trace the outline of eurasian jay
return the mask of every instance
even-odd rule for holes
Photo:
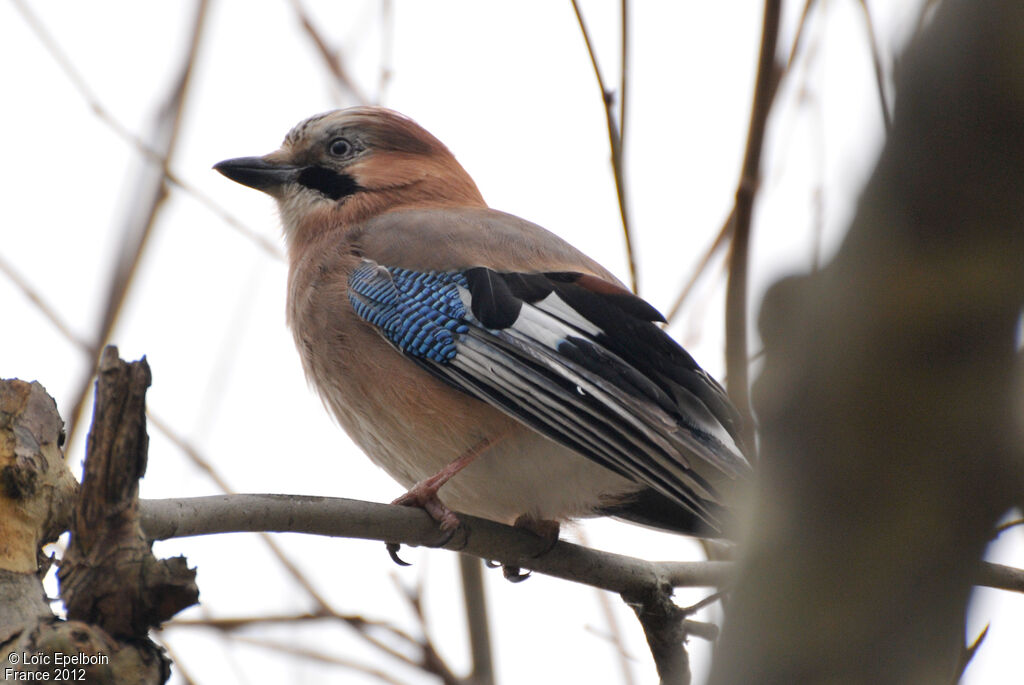
[[[720,385],[654,322],[664,321],[657,310],[628,291],[611,273],[557,236],[532,223],[488,207],[470,176],[441,142],[409,118],[384,108],[362,107],[319,114],[300,123],[287,134],[280,149],[265,156],[224,160],[214,167],[232,180],[272,195],[279,207],[289,258],[287,317],[308,379],[355,444],[409,491],[396,502],[422,506],[447,529],[458,524],[451,509],[536,529],[573,518],[609,515],[660,528],[703,536],[719,536],[727,507],[723,493],[750,471],[738,438],[738,415]]]

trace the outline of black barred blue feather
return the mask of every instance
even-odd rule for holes
[[[425,273],[396,268],[385,269],[369,261],[364,261],[350,277],[350,300],[358,315],[379,328],[387,338],[402,351],[415,357],[439,363],[447,363],[456,356],[456,336],[468,332],[468,326],[464,319],[466,312],[459,294],[459,287],[467,288],[466,278],[460,273]]]
[[[386,339],[436,377],[496,407],[543,434],[614,471],[650,488],[634,501],[607,509],[607,513],[660,526],[678,516],[680,506],[711,531],[720,530],[723,503],[712,481],[742,476],[749,468],[738,438],[738,417],[722,388],[693,361],[692,357],[652,322],[664,320],[656,309],[619,286],[590,275],[575,273],[504,273],[481,267],[445,272],[421,272],[364,261],[349,278],[350,300],[358,315],[377,328]]]

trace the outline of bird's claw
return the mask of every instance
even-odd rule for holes
[[[521,568],[517,566],[503,565],[502,570],[504,578],[510,582],[517,583],[524,581],[532,575],[531,570],[524,573],[521,572]]]
[[[401,543],[387,543],[386,548],[389,555],[393,562],[398,565],[407,567],[413,565],[410,563],[405,561],[398,556],[401,549]]]

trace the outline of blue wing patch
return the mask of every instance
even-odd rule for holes
[[[364,260],[349,277],[349,297],[357,315],[378,329],[387,340],[433,376],[488,403],[544,435],[655,491],[608,512],[686,532],[697,530],[700,521],[704,532],[720,530],[724,502],[713,483],[746,475],[750,468],[738,439],[738,417],[721,387],[674,341],[651,322],[661,319],[656,310],[618,285],[580,273],[508,273],[477,266],[457,271],[415,271]],[[678,523],[665,525],[674,516]]]
[[[418,358],[444,364],[449,363],[456,355],[457,335],[467,333],[468,327],[464,320],[466,310],[459,293],[459,287],[467,288],[466,278],[459,272],[418,272],[400,268],[387,268],[365,260],[352,274],[349,281],[349,298],[357,314],[362,318],[380,329],[387,339],[404,352]]]

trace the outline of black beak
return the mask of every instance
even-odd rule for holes
[[[212,167],[231,180],[252,188],[266,192],[270,192],[283,185],[297,180],[301,169],[297,167],[280,163],[268,162],[264,157],[245,157],[221,161]]]

